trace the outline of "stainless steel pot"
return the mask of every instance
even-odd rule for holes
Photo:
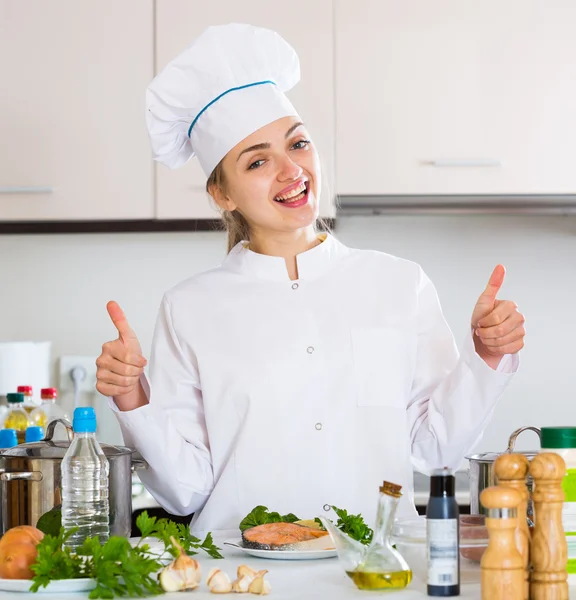
[[[72,424],[62,418],[49,423],[44,441],[24,444],[0,452],[0,488],[1,508],[0,529],[2,533],[17,525],[28,525],[35,526],[41,516],[61,504],[61,466],[62,460],[73,438]],[[110,466],[109,481],[110,533],[130,538],[131,532],[132,500],[132,471],[147,468],[147,464],[140,458],[134,456],[135,451],[126,447],[101,444]],[[53,441],[54,430],[58,422],[67,428],[68,441]]]
[[[517,437],[523,432],[529,430],[536,432],[540,438],[540,429],[536,427],[526,426],[518,429],[511,434],[508,444],[508,448],[503,453],[496,453],[492,452],[472,455],[465,457],[470,461],[468,473],[469,477],[470,497],[470,514],[485,514],[485,511],[481,505],[479,499],[481,492],[486,488],[497,484],[496,478],[494,472],[494,462],[501,454],[514,452],[515,444]],[[537,451],[521,452],[530,460],[539,453]],[[527,483],[529,490],[532,491],[532,478],[528,476]],[[528,512],[529,519],[532,514],[532,508],[531,501],[529,501]]]

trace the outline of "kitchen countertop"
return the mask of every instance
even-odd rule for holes
[[[349,600],[379,596],[401,600],[418,600],[427,598],[425,587],[420,581],[414,581],[405,589],[401,591],[366,592],[357,589],[341,568],[337,558],[318,560],[294,561],[280,561],[255,558],[245,554],[241,551],[221,544],[224,540],[221,536],[215,535],[216,544],[222,549],[226,559],[220,560],[211,559],[202,553],[198,558],[202,568],[202,584],[197,590],[162,596],[167,598],[207,600],[217,598],[238,597],[234,594],[218,595],[211,594],[206,585],[206,575],[211,568],[216,567],[226,572],[234,580],[239,564],[245,564],[255,569],[266,569],[270,572],[265,576],[271,582],[272,590],[269,596],[272,600]],[[89,593],[52,594],[10,593],[1,591],[0,595],[3,600],[57,599],[66,600],[85,600]],[[460,598],[464,600],[480,600],[480,583],[466,583],[466,573],[463,573]],[[570,589],[570,597],[576,600],[576,587]],[[244,599],[254,598],[253,594],[245,594]],[[475,579],[480,575],[476,572]]]

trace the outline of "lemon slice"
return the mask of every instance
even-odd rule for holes
[[[300,521],[295,521],[295,524],[312,528],[317,529],[321,529],[320,525],[316,522],[313,520],[298,520]]]

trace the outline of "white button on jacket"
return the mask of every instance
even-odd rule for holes
[[[322,243],[297,257],[299,277],[297,293],[288,277],[284,258],[259,255],[238,244],[219,267],[192,277],[169,291],[163,299],[155,332],[148,378],[143,378],[150,404],[132,411],[119,412],[111,401],[120,423],[126,444],[139,450],[151,467],[139,476],[158,502],[173,514],[195,513],[191,528],[199,535],[208,531],[237,531],[240,520],[257,505],[308,520],[324,513],[326,503],[362,514],[370,525],[374,522],[378,489],[384,479],[403,485],[398,515],[413,515],[412,466],[424,472],[440,466],[456,467],[481,434],[519,359],[506,355],[495,372],[475,353],[471,335],[466,338],[460,356],[440,308],[435,288],[418,265],[380,252],[350,249],[328,234]]]

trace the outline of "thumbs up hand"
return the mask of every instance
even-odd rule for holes
[[[515,302],[497,299],[497,295],[504,281],[505,275],[505,269],[502,265],[498,265],[493,272],[486,288],[479,298],[473,312],[472,319],[472,327],[474,331],[474,343],[477,354],[490,366],[495,369],[504,355],[517,353],[524,347],[525,327],[524,329],[525,317],[518,310]]]
[[[116,302],[108,302],[107,309],[111,319],[118,332],[118,338],[103,345],[101,354],[96,361],[97,369],[96,377],[97,381],[96,388],[102,395],[117,397],[131,394],[139,387],[139,378],[147,362],[143,356],[138,338],[129,325],[123,311]]]

